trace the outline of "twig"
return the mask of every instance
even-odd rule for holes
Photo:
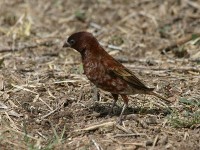
[[[121,52],[122,48],[121,47],[109,44],[107,47],[111,49],[118,50],[120,50]]]
[[[126,57],[128,58],[116,58],[119,62],[124,63],[133,63],[137,62],[142,63],[147,63],[147,59],[142,59],[134,58],[130,58]],[[157,63],[162,63],[162,61],[156,60],[153,61]]]
[[[49,116],[58,110],[62,107],[63,107],[64,103],[63,102],[60,106],[55,109],[51,111],[47,114],[41,117],[41,119],[43,119]]]
[[[200,5],[199,4],[194,2],[190,0],[184,0],[188,5],[194,7],[195,9],[199,9],[200,11]]]
[[[26,88],[25,88],[22,86],[11,84],[12,86],[18,89],[26,91],[31,93],[39,95],[38,94],[38,93]]]
[[[4,112],[6,116],[10,122],[11,127],[15,128],[17,131],[19,129],[15,123],[10,117],[7,112]]]
[[[90,26],[99,30],[103,28],[100,26],[100,25],[93,22],[92,23],[91,21]]]
[[[56,98],[51,92],[49,89],[49,87],[47,91],[51,98],[52,97],[53,99],[57,99]]]
[[[97,150],[103,150],[101,146],[100,148],[100,146],[93,138],[92,141],[94,144]]]
[[[111,140],[121,145],[133,145],[142,147],[146,147],[147,146],[143,143],[135,143],[137,142],[133,143],[135,142],[128,143],[122,142],[118,140],[111,137],[110,138]]]
[[[142,133],[132,133],[130,134],[115,134],[117,135],[113,136],[114,138],[119,137],[125,137],[138,136],[148,136],[146,134]]]
[[[123,131],[128,134],[133,133],[122,126],[117,124],[116,125],[116,126],[118,129]]]
[[[151,148],[153,150],[157,143],[159,136],[157,134],[154,140],[153,144]]]
[[[37,130],[38,135],[39,135],[46,140],[47,140],[47,137],[43,135],[43,134],[38,131]]]
[[[70,83],[81,82],[83,80],[74,80],[68,79],[70,80],[59,81],[55,81],[54,84],[66,83]]]
[[[53,108],[48,105],[42,98],[39,98],[39,100],[45,104],[52,112],[53,110]]]
[[[85,79],[78,80],[74,79],[67,79],[69,80],[59,81],[55,81],[54,84],[67,83],[72,83],[79,82],[88,81]]]
[[[115,123],[116,122],[105,122],[107,123],[103,123],[95,125],[90,126],[83,129],[79,129],[74,131],[74,132],[87,131],[97,130],[99,128],[103,128],[104,127],[105,128],[114,127]]]
[[[185,132],[184,135],[183,141],[186,141],[189,136],[188,132]]]

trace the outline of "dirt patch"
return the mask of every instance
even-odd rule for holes
[[[14,0],[16,1],[0,1],[0,8],[0,113],[0,149],[110,149],[189,149],[194,150],[200,149],[200,65],[200,40],[199,36],[200,10],[200,5],[198,0],[175,1],[171,0],[165,1],[137,0],[132,2],[126,0],[100,1],[78,0],[74,1],[54,0],[32,1]],[[125,113],[123,127],[115,123],[122,109],[123,101],[118,101],[112,116],[107,116],[113,100],[109,93],[100,90],[100,100],[96,101],[95,88],[83,74],[80,55],[71,49],[63,49],[62,45],[64,41],[70,34],[82,30],[92,32],[111,55],[120,61],[132,71],[149,86],[155,86],[157,92],[170,99],[173,103],[170,110],[164,107],[158,98],[146,95],[134,95],[130,96],[129,106]]]

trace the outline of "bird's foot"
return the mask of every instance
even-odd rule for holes
[[[110,109],[108,113],[108,116],[112,116],[113,110],[114,109]]]
[[[123,119],[122,118],[118,118],[116,122],[117,124],[122,125]]]
[[[115,114],[114,108],[115,106],[119,108],[121,107],[119,106],[115,103],[113,104],[112,105],[108,113],[109,116],[112,116],[112,114]]]
[[[100,95],[96,86],[95,86],[93,90],[93,97],[94,101],[99,101],[100,99]]]
[[[124,118],[122,114],[121,114],[117,120],[117,122],[116,120],[117,124],[122,125]]]

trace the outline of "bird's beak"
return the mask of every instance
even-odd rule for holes
[[[71,47],[71,45],[67,42],[65,42],[63,46],[64,47]]]

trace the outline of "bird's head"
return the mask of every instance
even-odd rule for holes
[[[89,50],[90,51],[91,51],[96,48],[99,44],[95,37],[90,33],[88,32],[84,32],[85,31],[81,32],[78,32],[71,35],[65,42],[63,46],[64,47],[70,47],[76,50],[82,54]]]

